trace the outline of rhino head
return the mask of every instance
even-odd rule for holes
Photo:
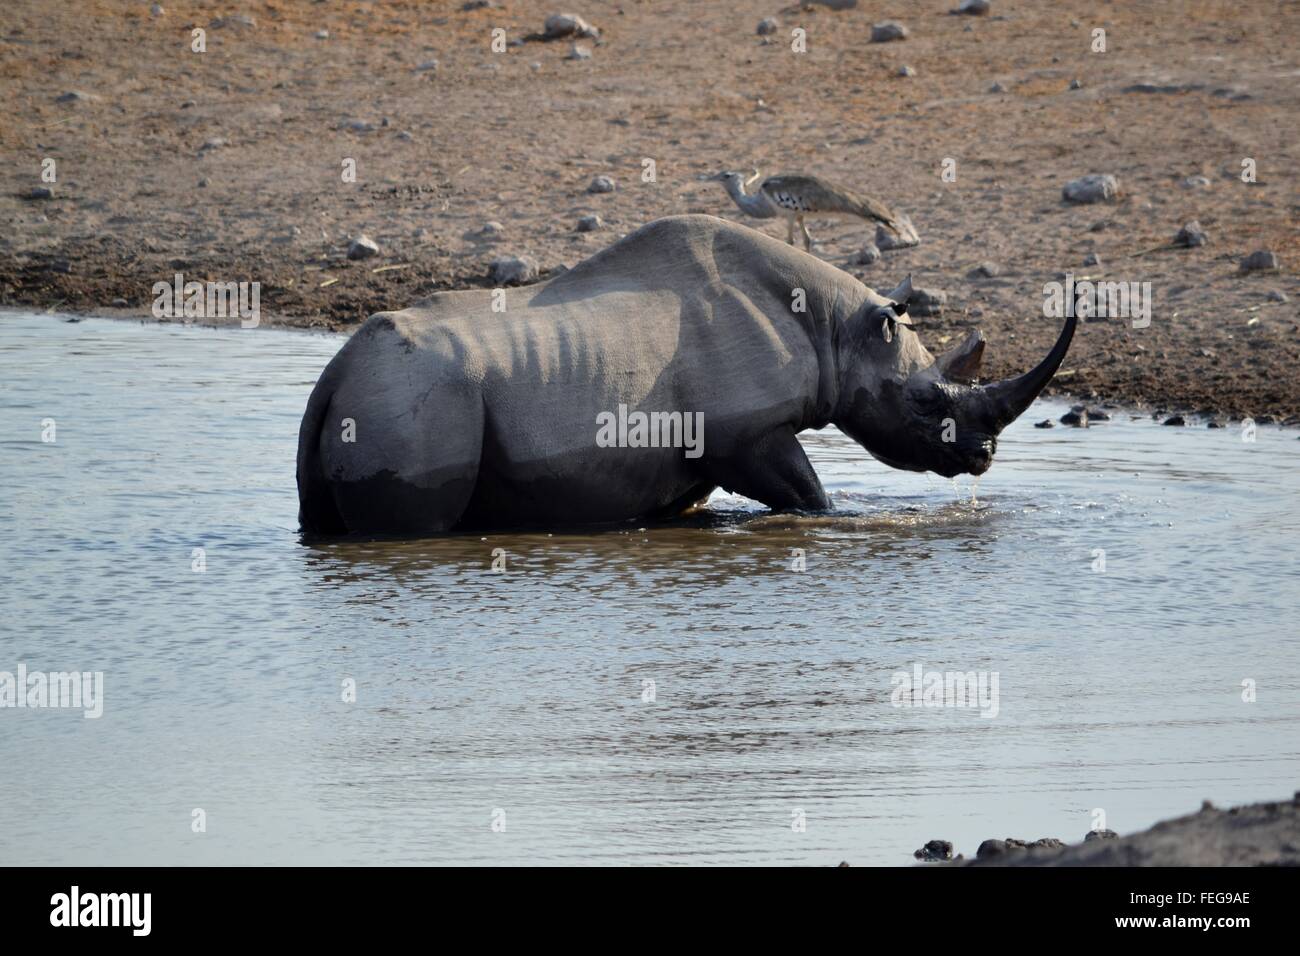
[[[986,341],[980,331],[972,331],[962,343],[935,358],[912,330],[906,309],[913,293],[910,276],[881,303],[869,300],[843,327],[837,353],[841,371],[839,403],[831,420],[879,461],[896,468],[915,471],[932,471],[949,478],[961,473],[983,474],[991,465],[999,432],[1026,410],[1054,375],[1066,355],[1075,330],[1076,318],[1071,315],[1050,353],[1033,369],[1012,379],[984,385],[976,384]]]

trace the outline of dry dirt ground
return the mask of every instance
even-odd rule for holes
[[[1300,87],[1300,4],[1293,2],[1065,2],[994,0],[988,17],[949,15],[958,0],[859,1],[854,9],[784,6],[780,0],[505,1],[466,11],[461,0],[227,0],[221,3],[164,0],[161,15],[139,0],[4,0],[0,31],[0,304],[148,315],[152,285],[181,271],[188,279],[259,280],[265,316],[291,325],[348,328],[373,311],[403,307],[430,290],[488,284],[489,262],[501,255],[531,255],[548,275],[659,216],[693,211],[745,219],[707,175],[723,168],[819,173],[879,197],[912,217],[923,243],[864,267],[853,262],[872,232],[862,223],[812,223],[818,254],[883,290],[911,272],[917,284],[947,292],[947,309],[919,327],[933,349],[980,325],[990,340],[986,372],[997,377],[1022,369],[1046,352],[1060,321],[1043,317],[1044,284],[1062,274],[1151,283],[1155,303],[1148,329],[1115,319],[1084,324],[1055,388],[1077,395],[1170,409],[1291,419],[1300,414],[1300,304],[1297,172]],[[569,60],[570,42],[529,42],[492,52],[493,28],[517,41],[561,9],[579,14],[603,31],[589,59]],[[1068,205],[1060,194],[1065,181],[1089,173],[1114,173],[1123,192],[1114,204]],[[1260,248],[1277,253],[1281,272],[1240,274],[1240,258]],[[1197,219],[1211,240],[1198,249],[1167,248],[1180,225]],[[888,18],[904,23],[911,35],[901,42],[870,43],[871,25]],[[48,157],[57,162],[53,199],[26,199]],[[377,259],[347,261],[348,239],[365,232],[382,247]],[[585,191],[596,174],[617,180],[612,194]],[[605,228],[579,234],[577,218],[594,212]],[[759,19],[778,17],[775,37],[756,36]],[[206,29],[206,53],[191,52],[192,28]],[[985,260],[1001,271],[994,279],[967,276]],[[495,242],[477,234],[488,220],[504,227]],[[1256,183],[1241,181],[1244,158],[1256,161]],[[793,29],[806,30],[806,53],[792,51]],[[1106,52],[1092,52],[1094,29],[1106,30]],[[356,160],[356,183],[343,182],[343,160]],[[655,160],[656,182],[643,181],[644,159]],[[955,160],[956,181],[943,181],[944,159]],[[780,223],[748,222],[783,237]]]

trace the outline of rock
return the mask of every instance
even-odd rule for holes
[[[940,316],[946,303],[946,293],[940,290],[925,288],[914,288],[913,295],[908,304],[908,313],[920,317]]]
[[[1176,426],[1178,427],[1185,426],[1186,422],[1183,416],[1179,414],[1176,414],[1166,419],[1162,424],[1166,426]]]
[[[585,233],[597,231],[602,228],[604,224],[599,215],[593,214],[583,216],[577,221],[576,231]]]
[[[410,142],[414,140],[413,134],[408,131],[404,130],[399,132],[395,135],[397,139],[405,142]]]
[[[1090,253],[1083,259],[1083,267],[1101,267],[1101,261],[1096,253]]]
[[[222,29],[228,27],[251,28],[256,27],[256,22],[254,18],[245,14],[237,14],[232,16],[222,17],[217,17],[210,22],[210,27],[214,29]]]
[[[901,24],[895,21],[885,21],[872,25],[871,42],[878,43],[905,40],[910,32]]]
[[[151,14],[156,17],[165,15],[165,10],[158,2],[151,5]]]
[[[927,861],[936,861],[951,860],[953,848],[951,842],[942,840],[930,840],[922,848],[915,851],[914,858]]]
[[[226,139],[217,137],[207,140],[201,145],[198,152],[201,154],[225,147],[229,145]]]
[[[496,221],[487,221],[474,235],[482,241],[491,242],[499,241],[503,237],[504,231],[502,224]]]
[[[897,232],[890,230],[882,224],[878,224],[876,232],[875,244],[882,251],[889,251],[914,247],[919,245],[921,241],[909,217],[905,215],[899,215],[897,221]]]
[[[592,58],[592,54],[590,49],[574,43],[565,58],[567,60],[587,60]]]
[[[1010,840],[988,839],[981,843],[977,850],[976,858],[985,860],[1002,856],[1015,851],[1024,851],[1025,847],[1022,841]]]
[[[1214,418],[1207,421],[1207,428],[1212,429],[1220,429],[1225,427],[1225,424],[1221,419]]]
[[[352,241],[347,251],[347,259],[352,260],[358,260],[370,258],[379,254],[379,246],[372,240],[363,234]]]
[[[913,77],[917,75],[917,71],[910,65],[903,65],[897,70],[897,75],[901,77]]]
[[[365,133],[374,131],[379,127],[368,121],[353,119],[344,121],[339,128],[358,133]]]
[[[1271,301],[1280,303],[1284,303],[1288,302],[1288,298],[1285,293],[1279,290],[1271,290],[1267,293],[1266,298]]]
[[[1055,838],[1041,838],[1028,844],[1028,849],[1034,850],[1051,849],[1064,849],[1066,845],[1062,840]]]
[[[1088,412],[1086,406],[1080,405],[1075,405],[1065,414],[1060,419],[1060,423],[1068,426],[1085,428],[1088,427]]]
[[[1119,835],[1115,831],[1108,829],[1102,829],[1100,830],[1091,830],[1085,835],[1084,842],[1099,840],[1118,839]]]
[[[599,38],[599,30],[575,14],[567,13],[549,15],[544,22],[542,38],[546,40],[551,40],[570,37]]]
[[[1174,246],[1193,248],[1205,245],[1208,239],[1198,221],[1193,220],[1183,225],[1173,241]]]
[[[208,188],[211,184],[210,178],[204,177],[197,184],[198,188]]]
[[[968,273],[968,277],[974,279],[981,279],[994,278],[1000,275],[1000,269],[998,265],[990,261],[985,261],[980,263]]]
[[[1077,90],[1082,88],[1082,82],[1076,78],[1077,79],[1072,79],[1069,85],[1069,90]]]
[[[315,38],[321,40],[325,40],[330,38],[330,32],[326,29],[321,29],[316,32]]]
[[[510,256],[496,259],[491,264],[491,279],[501,285],[526,283],[535,280],[539,274],[538,263],[530,257],[518,257]]]
[[[96,99],[94,95],[74,90],[70,90],[60,95],[56,98],[56,102],[61,103],[69,103],[90,101]]]
[[[999,81],[995,81],[989,88],[989,93],[999,94],[1008,92],[1008,88],[1004,84]]]
[[[984,15],[988,13],[990,8],[989,0],[964,0],[958,7],[950,11],[953,15]]]
[[[1279,267],[1277,256],[1270,250],[1259,250],[1243,258],[1240,263],[1240,272],[1245,273],[1260,271],[1278,271]]]
[[[1094,421],[1108,421],[1112,418],[1109,413],[1099,407],[1087,408],[1087,416],[1090,423]]]
[[[1034,427],[1042,429],[1051,428],[1055,427],[1055,423],[1050,420],[1045,420],[1035,423]]]
[[[54,193],[52,188],[48,186],[40,186],[31,188],[21,197],[28,200],[46,200],[54,198]]]
[[[468,0],[459,8],[463,12],[471,12],[479,9],[492,8],[496,6],[495,0]]]
[[[1115,177],[1108,174],[1092,174],[1067,182],[1063,190],[1063,196],[1066,201],[1086,204],[1116,200],[1120,187]]]
[[[767,17],[760,21],[757,26],[756,33],[760,36],[769,36],[775,34],[779,28],[779,21],[773,17]]]
[[[1211,181],[1206,177],[1202,175],[1196,175],[1185,178],[1181,184],[1183,188],[1203,188],[1211,185]]]
[[[869,243],[860,250],[855,259],[855,263],[861,265],[871,265],[878,261],[882,255],[881,251],[875,244]]]
[[[418,73],[423,72],[428,72],[437,71],[439,67],[439,62],[436,58],[434,59],[426,60],[414,68],[414,71]]]
[[[587,193],[609,193],[615,191],[616,187],[616,183],[611,177],[600,175],[593,178],[587,189]]]

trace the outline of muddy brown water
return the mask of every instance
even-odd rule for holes
[[[802,436],[837,506],[828,518],[770,516],[749,500],[716,494],[705,518],[676,527],[378,542],[304,542],[297,533],[293,464],[298,422],[313,381],[342,338],[266,330],[218,330],[4,313],[0,329],[0,670],[103,672],[103,716],[68,708],[0,708],[0,858],[11,863],[455,862],[904,864],[928,838],[947,838],[968,855],[985,836],[1080,838],[1096,822],[1125,833],[1211,800],[1227,805],[1291,793],[1300,771],[1300,597],[1296,574],[1300,445],[1293,430],[1169,428],[1124,413],[1089,431],[1031,426],[1064,408],[1041,402],[1005,433],[996,463],[978,486],[886,469],[833,429]],[[997,675],[996,708],[901,706],[895,676],[915,669]]]

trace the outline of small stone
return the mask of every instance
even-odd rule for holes
[[[989,92],[995,94],[999,94],[1008,92],[1008,88],[1000,81],[995,81],[989,88]]]
[[[1166,419],[1162,424],[1165,426],[1174,426],[1178,427],[1185,426],[1186,422],[1183,416],[1179,414],[1176,414]]]
[[[1183,225],[1173,241],[1175,246],[1194,248],[1205,245],[1208,239],[1198,221],[1193,220]]]
[[[198,188],[208,188],[211,183],[210,179],[204,176],[197,184]]]
[[[46,200],[54,198],[54,193],[52,188],[48,186],[31,187],[22,197],[29,200]]]
[[[204,142],[199,149],[199,154],[222,148],[228,145],[228,141],[223,138],[213,138]]]
[[[436,58],[424,61],[415,67],[414,71],[418,73],[423,72],[430,72],[437,71],[439,67],[439,62]]]
[[[1068,182],[1063,189],[1063,196],[1066,201],[1087,204],[1114,200],[1118,197],[1119,187],[1116,177],[1108,174],[1090,174]]]
[[[364,133],[371,132],[377,129],[376,125],[368,121],[354,119],[344,121],[339,128],[358,133]]]
[[[597,231],[602,228],[604,224],[599,215],[592,214],[583,216],[578,220],[576,228],[578,232],[584,233]]]
[[[1065,849],[1065,843],[1061,840],[1057,838],[1041,838],[1028,844],[1028,849]]]
[[[1060,419],[1060,423],[1066,425],[1073,427],[1088,428],[1088,412],[1086,406],[1080,405],[1075,405],[1065,414]]]
[[[881,251],[890,251],[918,246],[921,241],[909,217],[905,215],[899,215],[897,219],[897,231],[891,231],[882,224],[878,224],[876,232],[875,243]]]
[[[616,183],[611,177],[600,175],[593,178],[587,189],[588,193],[609,193],[615,191],[616,187]]]
[[[549,15],[544,22],[542,39],[549,40],[570,37],[599,38],[599,30],[575,14],[565,13]]]
[[[1101,267],[1101,261],[1098,255],[1095,253],[1090,253],[1083,259],[1083,267]]]
[[[913,77],[917,75],[917,71],[910,65],[903,65],[897,70],[897,75],[901,77]]]
[[[1221,420],[1214,418],[1207,421],[1207,428],[1212,429],[1220,429],[1225,427],[1225,425]]]
[[[779,21],[773,17],[767,17],[760,21],[757,26],[756,33],[760,36],[769,36],[775,34],[779,28]]]
[[[1094,407],[1087,409],[1087,414],[1089,422],[1098,421],[1109,421],[1111,418],[1110,414],[1103,409],[1098,407]]]
[[[940,316],[947,301],[946,293],[940,290],[925,288],[915,288],[912,296],[908,302],[908,310],[910,314],[920,317]]]
[[[570,52],[566,55],[565,59],[570,60],[587,60],[592,58],[592,54],[589,48],[579,46],[576,42],[571,47]]]
[[[151,14],[156,17],[165,15],[165,10],[158,2],[151,5]]]
[[[482,240],[490,242],[498,241],[503,237],[504,231],[502,224],[496,221],[488,221],[481,227],[475,235]]]
[[[1195,175],[1186,178],[1181,182],[1182,187],[1190,189],[1195,188],[1204,188],[1211,185],[1211,181],[1204,175]]]
[[[1022,841],[1011,841],[995,839],[987,839],[979,845],[976,855],[977,859],[988,859],[1000,857],[1014,851],[1023,851],[1024,847]]]
[[[321,40],[325,40],[330,38],[330,32],[326,29],[321,29],[316,32],[315,38]]]
[[[501,285],[526,283],[536,279],[540,273],[537,262],[530,257],[519,257],[509,256],[496,259],[491,264],[491,279]]]
[[[882,256],[881,250],[874,243],[868,243],[858,253],[855,260],[856,264],[863,265],[871,265],[878,261]]]
[[[210,22],[210,27],[214,29],[221,29],[232,26],[243,28],[251,28],[256,27],[256,22],[254,18],[245,14],[237,14],[226,17],[217,17]]]
[[[927,861],[940,861],[952,859],[952,842],[941,840],[930,840],[922,848],[915,851],[914,858]]]
[[[1245,273],[1260,271],[1278,271],[1279,267],[1277,256],[1270,250],[1259,250],[1243,258],[1240,263],[1240,272]]]
[[[968,273],[968,277],[974,279],[981,279],[994,278],[1000,275],[1001,271],[998,265],[990,261],[986,261],[980,263]]]
[[[878,43],[905,40],[910,32],[901,24],[895,21],[885,21],[872,25],[871,42]]]
[[[1284,303],[1288,302],[1288,298],[1285,293],[1279,290],[1270,290],[1265,297],[1270,301]]]
[[[1103,829],[1099,830],[1091,830],[1085,835],[1084,842],[1100,840],[1119,839],[1119,835],[1115,831],[1108,829]]]
[[[397,139],[405,142],[410,142],[414,140],[413,134],[408,131],[404,130],[399,132],[395,135]]]
[[[129,303],[125,298],[117,297],[112,300],[110,304],[112,307],[121,308],[128,307]]]
[[[989,0],[964,0],[958,7],[950,12],[959,15],[984,15],[988,13],[990,8]]]
[[[379,254],[379,246],[372,240],[363,234],[352,241],[347,251],[347,259],[352,260],[358,260],[370,258]]]
[[[1046,429],[1055,427],[1055,423],[1050,420],[1043,420],[1038,422],[1034,426],[1035,428]]]
[[[1069,85],[1069,90],[1077,90],[1082,88],[1082,82],[1076,78],[1077,79],[1072,79]]]
[[[94,95],[75,90],[71,90],[60,95],[56,98],[56,102],[61,103],[69,103],[89,101],[97,98]]]

